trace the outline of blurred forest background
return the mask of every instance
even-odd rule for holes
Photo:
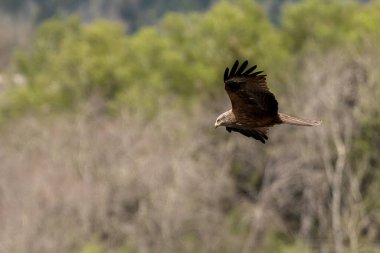
[[[0,252],[64,252],[94,253],[149,252],[366,253],[380,252],[380,5],[380,1],[320,0],[287,1],[219,0],[0,0]],[[222,81],[223,70],[237,59],[250,61],[268,74],[269,87],[277,95],[281,111],[306,118],[322,119],[323,125],[316,128],[284,126],[273,128],[266,146],[252,139],[212,127],[216,117],[231,106]]]

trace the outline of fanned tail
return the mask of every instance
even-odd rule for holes
[[[282,123],[294,125],[305,126],[317,126],[321,124],[321,121],[317,120],[307,120],[298,118],[281,113],[279,113],[279,115],[281,122]]]

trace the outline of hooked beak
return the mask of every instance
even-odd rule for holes
[[[215,129],[220,126],[220,123],[219,125],[216,121],[214,125]]]

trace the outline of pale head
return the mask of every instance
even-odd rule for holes
[[[220,126],[226,126],[230,125],[233,121],[234,120],[234,116],[232,112],[232,110],[228,110],[230,111],[227,111],[218,116],[218,118],[216,120],[214,125],[215,127],[216,128]]]

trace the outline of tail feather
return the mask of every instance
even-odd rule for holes
[[[281,113],[279,113],[279,115],[281,122],[282,123],[294,125],[305,126],[317,126],[321,124],[321,121],[317,120],[307,120],[298,118]]]

